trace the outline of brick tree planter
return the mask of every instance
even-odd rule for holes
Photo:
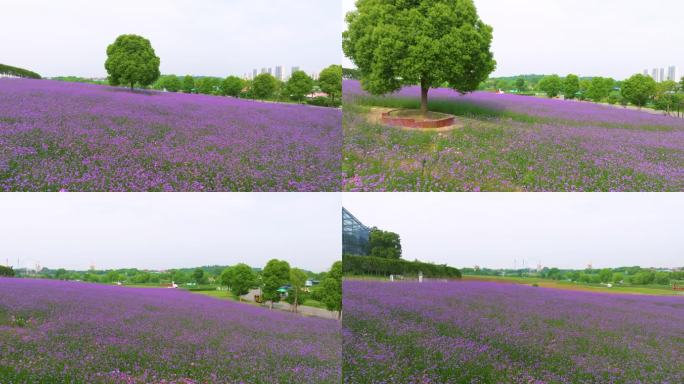
[[[399,127],[422,129],[437,128],[442,128],[451,126],[455,124],[455,116],[452,115],[430,112],[433,115],[439,115],[434,118],[416,118],[408,116],[405,117],[396,115],[400,112],[407,112],[407,110],[397,109],[382,113],[381,121],[387,125]]]

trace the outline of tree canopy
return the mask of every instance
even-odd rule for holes
[[[331,65],[320,72],[318,82],[321,90],[329,95],[330,99],[334,102],[337,97],[341,96],[342,92],[342,65]]]
[[[539,83],[539,89],[546,93],[548,97],[553,98],[557,97],[560,93],[562,89],[563,85],[562,81],[558,75],[551,75],[543,78]]]
[[[576,95],[580,90],[580,81],[578,75],[570,74],[566,76],[563,82],[562,91],[564,95],[565,99],[575,99]]]
[[[295,71],[287,82],[285,88],[286,91],[290,97],[294,100],[298,101],[302,101],[307,94],[311,93],[314,83],[313,79],[304,72],[302,71]]]
[[[241,93],[244,86],[244,81],[236,76],[229,76],[223,80],[220,87],[222,94],[228,96],[239,97]]]
[[[392,259],[397,259],[401,258],[402,250],[399,234],[387,231],[384,231],[377,228],[372,228],[369,237],[369,252],[371,256]]]
[[[274,259],[268,261],[262,272],[262,292],[264,300],[268,301],[271,303],[280,301],[280,294],[277,290],[288,283],[290,278],[290,265],[285,261]]]
[[[143,37],[136,35],[129,34],[119,36],[114,43],[108,46],[107,51],[107,59],[105,63],[105,68],[109,75],[109,81],[111,85],[118,85],[122,84],[129,85],[132,91],[135,85],[147,86],[153,83],[160,75],[159,67],[160,65],[160,58],[156,56],[155,52],[149,40]]]
[[[0,265],[0,276],[5,277],[11,277],[15,276],[15,271],[10,267]]]
[[[221,275],[221,284],[228,286],[235,297],[239,298],[243,295],[247,294],[251,288],[257,285],[257,277],[252,268],[244,263],[241,263],[225,269]]]
[[[481,82],[495,69],[496,63],[490,50],[494,30],[479,19],[473,0],[415,0],[409,1],[357,0],[356,10],[346,15],[348,29],[343,34],[343,51],[357,66],[360,72],[362,87],[371,94],[384,94],[398,90],[405,85],[421,84],[421,110],[427,113],[428,93],[430,88],[446,85],[462,93],[476,90]]]
[[[257,75],[252,82],[251,92],[254,97],[261,99],[266,99],[271,98],[274,94],[276,90],[277,86],[277,79],[271,75],[267,73]]]
[[[342,284],[343,266],[341,261],[337,261],[332,265],[330,270],[324,279],[321,284],[322,296],[322,300],[328,310],[335,311],[341,316],[342,308]]]
[[[653,78],[640,74],[636,74],[623,82],[621,91],[624,98],[636,106],[641,107],[645,105],[656,93],[657,84]]]

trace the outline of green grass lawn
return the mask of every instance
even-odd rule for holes
[[[531,285],[536,284],[540,287],[558,289],[581,290],[606,293],[639,294],[658,295],[663,295],[667,296],[676,295],[682,295],[682,292],[674,291],[668,286],[653,285],[645,286],[638,286],[626,285],[618,286],[614,285],[610,288],[597,284],[579,283],[575,282],[551,280],[534,277],[522,277],[482,276],[467,275],[462,278],[465,280],[488,281],[495,282],[521,284]]]

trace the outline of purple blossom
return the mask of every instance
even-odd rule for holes
[[[684,376],[684,297],[611,294],[540,288],[523,285],[485,282],[428,282],[424,283],[404,282],[344,281],[343,358],[344,382],[349,383],[512,383],[517,384],[540,383],[625,383],[683,383]]]
[[[305,317],[172,289],[132,288],[63,281],[0,278],[0,383],[127,383],[136,384],[161,383],[339,383],[341,379],[341,351],[340,326],[338,321]]]
[[[684,191],[684,119],[592,103],[480,92],[462,95],[447,89],[431,90],[430,97],[437,109],[456,105],[465,114],[458,118],[464,126],[448,133],[409,132],[396,129],[380,128],[367,122],[362,114],[354,111],[353,104],[393,105],[397,100],[418,102],[419,88],[409,87],[384,98],[369,99],[355,81],[345,81],[344,153],[345,191],[395,191]],[[479,112],[478,116],[467,115],[474,110]]]
[[[134,93],[119,88],[41,80],[0,79],[0,190],[75,191],[339,191],[342,141],[341,110],[286,104],[259,102],[222,97],[141,91]]]

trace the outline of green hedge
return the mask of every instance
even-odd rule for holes
[[[363,256],[343,255],[343,269],[345,274],[352,275],[388,275],[392,274],[397,275],[417,275],[421,271],[424,277],[443,278],[461,278],[461,272],[456,268],[445,265],[440,265],[415,261],[408,261],[400,259],[390,259],[367,256]]]
[[[41,79],[40,75],[34,72],[28,70],[7,65],[0,64],[0,73],[7,74],[20,77],[28,78]]]

